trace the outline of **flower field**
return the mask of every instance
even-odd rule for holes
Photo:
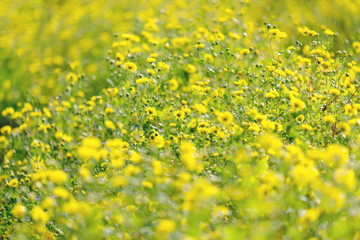
[[[69,239],[73,240],[122,239],[180,239],[185,240],[242,239],[360,239],[360,14],[360,2],[347,0],[324,1],[267,0],[211,1],[81,0],[2,0],[0,7],[0,239]]]

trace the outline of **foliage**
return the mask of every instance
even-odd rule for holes
[[[118,1],[83,1],[70,1],[2,1],[0,9],[7,9],[2,18],[8,22],[1,40],[0,56],[3,60],[1,72],[3,88],[0,97],[4,100],[2,114],[8,123],[0,129],[0,180],[1,184],[0,233],[3,239],[280,239],[358,239],[360,232],[359,216],[360,192],[359,185],[360,133],[359,73],[358,58],[360,43],[351,27],[356,28],[359,7],[356,1],[335,1],[331,4],[337,11],[325,11],[328,1]],[[20,84],[25,76],[30,81]],[[25,97],[29,87],[31,98]]]

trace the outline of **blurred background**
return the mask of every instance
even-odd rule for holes
[[[162,20],[163,26],[170,31],[176,31],[176,24],[187,24],[192,31],[194,26],[207,28],[206,23],[225,22],[229,19],[235,19],[228,24],[238,24],[246,34],[247,38],[252,38],[252,33],[260,31],[264,26],[264,21],[277,25],[290,36],[286,39],[286,44],[294,44],[300,34],[297,28],[305,26],[316,31],[326,27],[339,34],[335,39],[336,48],[350,49],[352,42],[358,40],[360,28],[360,1],[346,0],[284,0],[280,1],[264,0],[217,1],[183,0],[164,1],[160,0],[151,1],[139,0],[53,0],[0,0],[0,110],[10,106],[15,107],[22,102],[28,101],[35,105],[41,105],[47,103],[51,97],[55,96],[65,88],[67,76],[71,73],[79,74],[84,72],[92,78],[84,92],[88,94],[94,94],[107,84],[106,57],[113,41],[115,33],[133,33],[140,34],[140,28],[150,21]]]

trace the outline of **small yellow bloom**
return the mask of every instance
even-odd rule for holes
[[[143,187],[148,188],[153,188],[153,184],[151,182],[147,181],[143,181],[142,184]]]
[[[250,52],[250,50],[248,49],[242,49],[240,52],[241,55],[248,55]]]
[[[291,101],[291,112],[295,112],[300,111],[306,107],[305,101],[304,103],[301,99],[295,98],[293,98],[289,101]]]
[[[319,208],[313,208],[306,210],[304,214],[298,219],[298,223],[303,226],[305,226],[317,220],[321,212]]]
[[[17,203],[12,210],[11,213],[15,218],[23,218],[25,215],[27,211],[26,207],[22,205],[19,203]]]
[[[297,116],[295,120],[300,123],[304,121],[305,118],[304,115],[300,115],[298,116]]]
[[[33,220],[39,222],[45,223],[49,220],[49,216],[48,213],[47,213],[42,209],[38,206],[35,206],[30,212],[30,214]]]
[[[184,142],[181,142],[180,149],[181,153],[180,158],[185,167],[192,171],[197,169],[197,160],[195,156],[196,152],[195,146],[191,143],[186,141],[182,141]]]
[[[170,67],[170,66],[163,62],[159,62],[157,65],[159,69],[166,71],[169,71]]]
[[[259,128],[258,124],[254,123],[250,123],[249,128],[250,131],[254,133],[258,133],[260,130],[260,126]]]
[[[196,69],[194,65],[190,64],[188,64],[186,68],[186,71],[189,73],[195,73],[196,71]]]
[[[66,182],[67,180],[67,174],[64,172],[60,170],[52,170],[48,172],[49,180],[54,183],[58,184],[62,184]]]
[[[205,54],[204,57],[205,62],[210,63],[212,63],[214,61],[214,57],[210,54]]]
[[[343,132],[345,136],[349,135],[351,131],[351,129],[350,125],[344,122],[339,122],[337,125],[338,129],[342,131]]]
[[[350,191],[354,189],[357,183],[357,182],[354,171],[353,169],[340,168],[336,170],[334,174],[334,178],[337,182],[345,185]]]
[[[105,127],[112,130],[115,130],[116,128],[115,124],[111,121],[110,120],[106,120],[105,123]]]
[[[149,116],[154,117],[152,116],[157,116],[157,112],[155,108],[151,107],[149,107],[145,109],[145,111]]]
[[[178,85],[179,85],[177,80],[176,79],[173,79],[169,80],[169,89],[172,91],[176,91],[178,89]]]
[[[64,199],[68,199],[70,195],[68,191],[65,188],[57,187],[55,189],[54,187],[53,194],[56,196]]]
[[[105,114],[110,114],[114,113],[114,109],[110,107],[106,107],[108,108],[105,108]]]
[[[120,176],[113,178],[112,182],[111,182],[113,187],[117,187],[115,188],[126,186],[127,182],[125,178]]]
[[[335,119],[334,116],[330,115],[327,115],[323,117],[323,121],[326,123],[335,123]]]
[[[7,116],[12,116],[15,112],[15,110],[11,107],[9,107],[5,109],[2,111],[2,116],[6,117]]]
[[[340,90],[333,88],[334,89],[330,89],[329,92],[330,94],[336,96],[340,95]]]
[[[157,60],[154,58],[149,57],[148,59],[147,57],[147,62],[149,63],[153,63]]]
[[[323,32],[328,36],[333,36],[336,34],[334,32],[329,29],[327,29]]]
[[[313,129],[311,125],[307,124],[302,124],[300,127],[301,130],[312,131]]]
[[[160,220],[160,222],[158,226],[156,228],[156,238],[159,239],[167,239],[168,235],[173,232],[176,228],[176,226],[175,222],[171,221],[172,220],[162,219],[164,220]]]
[[[274,98],[279,97],[279,93],[275,90],[272,90],[267,93],[265,95],[266,98]]]
[[[3,127],[0,129],[1,134],[6,135],[10,135],[12,130],[11,128],[12,127],[7,125]]]
[[[233,119],[233,114],[230,112],[222,112],[224,113],[220,113],[217,118],[219,121],[220,122],[224,125],[230,125],[228,124],[232,123]]]
[[[135,63],[131,62],[126,62],[124,65],[124,69],[128,70],[132,72],[136,71],[137,69],[137,65]]]
[[[17,188],[19,184],[19,183],[17,179],[13,179],[9,182],[9,186],[13,188]]]

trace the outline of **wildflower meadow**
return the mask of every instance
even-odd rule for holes
[[[24,240],[29,239],[99,240],[125,239],[237,240],[244,239],[309,239],[360,239],[360,1],[346,0],[282,0],[278,1],[262,0],[131,0],[1,0],[0,8],[0,239]]]

